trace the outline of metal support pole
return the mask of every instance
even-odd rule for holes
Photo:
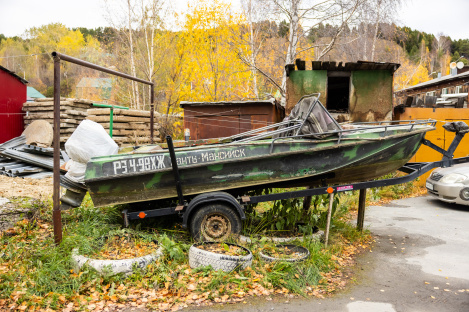
[[[109,132],[111,139],[113,136],[113,119],[114,105],[112,105],[110,109],[110,132]]]
[[[150,125],[150,134],[151,144],[154,144],[154,84],[153,84],[151,85],[150,86],[150,120],[151,118]]]
[[[60,57],[54,57],[54,108],[53,147],[53,215],[54,237],[55,244],[59,244],[62,240],[62,225],[60,205]]]
[[[366,188],[364,189],[360,189],[359,196],[358,216],[357,217],[357,230],[362,231],[363,231],[364,221],[365,214],[366,198]]]
[[[113,136],[113,113],[114,109],[122,109],[129,110],[129,107],[125,107],[121,106],[104,104],[97,103],[93,103],[93,106],[96,107],[110,108],[110,124],[109,122],[110,127],[109,134],[112,139]]]
[[[151,118],[150,125],[150,134],[151,144],[154,144],[154,111],[154,106],[152,103],[150,106],[150,120]]]
[[[328,210],[326,227],[325,232],[325,247],[327,247],[328,243],[329,232],[330,228],[331,218],[333,202],[334,194],[332,191],[330,194],[329,192],[329,203]]]
[[[178,195],[179,206],[183,206],[184,205],[184,201],[181,184],[175,153],[173,144],[171,136],[167,135],[166,138],[168,149],[170,156],[173,171],[174,177],[176,184],[177,195]]]

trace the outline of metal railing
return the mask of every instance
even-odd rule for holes
[[[151,143],[153,143],[153,135],[154,129],[153,125],[154,121],[154,83],[146,80],[113,70],[54,51],[51,54],[54,60],[54,116],[53,139],[54,156],[53,160],[53,211],[54,239],[56,244],[60,243],[62,239],[62,226],[60,204],[60,83],[61,79],[60,74],[60,62],[65,61],[120,77],[145,84],[150,86],[150,135]]]
[[[221,140],[232,141],[232,144],[247,142],[268,138],[274,138],[272,143],[280,139],[291,138],[309,138],[320,135],[325,137],[337,135],[339,144],[343,135],[349,133],[366,130],[377,129],[382,129],[385,135],[390,130],[407,125],[409,132],[413,130],[415,125],[429,124],[434,127],[437,120],[397,120],[385,121],[367,122],[349,123],[359,127],[352,129],[343,129],[335,120],[325,108],[319,100],[320,93],[316,93],[304,96],[297,102],[300,103],[303,99],[316,96],[316,98],[311,104],[306,113],[294,119],[286,120],[279,123],[256,129],[245,132],[221,139]],[[339,130],[335,130],[308,134],[299,134],[316,105],[320,105],[323,109],[322,113],[325,113]],[[274,129],[270,131],[267,130]]]
[[[95,107],[108,108],[110,108],[110,113],[109,130],[109,134],[112,139],[113,136],[113,125],[114,109],[119,109],[130,110],[128,109],[130,108],[121,106],[104,104],[98,103],[95,103],[91,104]]]

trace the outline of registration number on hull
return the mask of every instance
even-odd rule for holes
[[[145,172],[163,169],[172,167],[170,157],[166,155],[154,155],[135,158],[130,158],[114,161],[103,165],[103,170],[108,175],[116,175],[139,172]],[[247,156],[244,148],[239,148],[234,150],[224,151],[206,151],[178,156],[176,160],[178,166],[186,166],[201,163],[209,163],[232,159],[243,158]]]

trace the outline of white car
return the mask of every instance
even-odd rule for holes
[[[463,205],[469,205],[469,163],[465,163],[446,168],[439,168],[435,169],[426,181],[426,186],[428,193],[443,201],[450,203],[455,203]]]

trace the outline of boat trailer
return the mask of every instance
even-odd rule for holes
[[[331,198],[336,193],[356,190],[360,190],[359,208],[357,226],[359,230],[363,229],[366,189],[387,186],[409,182],[429,171],[438,167],[449,167],[453,165],[469,162],[469,156],[453,159],[454,152],[466,133],[469,132],[469,128],[464,122],[452,122],[444,125],[445,129],[455,133],[455,137],[447,150],[442,149],[428,140],[424,139],[422,143],[443,155],[442,160],[431,162],[409,162],[397,170],[407,174],[400,177],[339,185],[327,186],[327,179],[322,180],[322,186],[300,190],[290,191],[273,194],[253,196],[239,196],[235,197],[229,193],[221,191],[204,193],[196,196],[189,201],[184,200],[179,173],[174,151],[174,147],[170,136],[166,137],[168,148],[171,156],[171,160],[175,182],[175,186],[178,193],[177,204],[170,207],[136,211],[131,212],[127,209],[122,211],[125,226],[128,227],[130,220],[140,220],[148,218],[170,215],[179,215],[183,219],[182,223],[183,227],[190,228],[194,213],[198,211],[201,206],[206,206],[215,203],[221,203],[233,209],[241,221],[245,219],[244,209],[246,205],[259,203],[263,202],[311,196],[325,194],[330,194]],[[328,216],[328,224],[330,221],[330,216]],[[327,240],[327,229],[326,231],[326,242]],[[196,234],[191,230],[192,235]]]

